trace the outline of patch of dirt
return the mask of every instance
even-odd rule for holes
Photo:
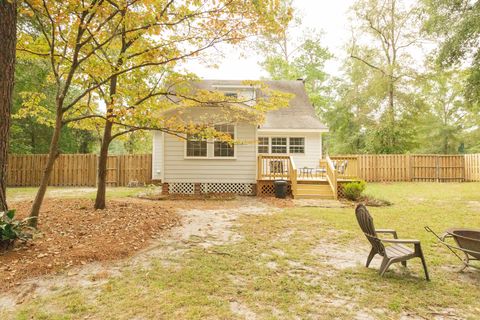
[[[227,194],[229,193],[221,194],[217,194],[213,193],[209,194],[166,194],[166,195],[159,193],[151,193],[145,192],[147,193],[140,193],[137,197],[141,199],[152,200],[217,200],[221,201],[230,200],[235,200],[238,196],[235,194]]]
[[[292,198],[281,199],[273,197],[266,196],[264,197],[258,197],[258,198],[263,204],[279,208],[288,208],[295,207],[295,202]]]
[[[253,320],[257,319],[257,315],[245,305],[240,303],[236,301],[232,301],[231,303],[230,301],[230,310],[236,315],[246,320]]]
[[[326,241],[322,241],[322,243],[315,247],[311,252],[311,254],[327,264],[338,270],[341,270],[349,268],[353,268],[360,265],[364,264],[367,256],[368,256],[368,248],[359,248],[358,244],[352,244],[348,246],[344,245],[340,245],[332,242]],[[375,261],[372,261],[373,266]],[[352,250],[353,247],[356,250]]]
[[[67,269],[73,266],[85,265],[90,262],[120,259],[129,256],[140,249],[148,246],[149,241],[162,231],[172,228],[180,223],[180,218],[175,211],[151,202],[132,202],[128,200],[116,200],[108,202],[106,210],[93,211],[93,201],[86,199],[46,199],[43,204],[38,227],[40,231],[33,239],[25,244],[17,243],[14,249],[0,255],[0,290],[7,289],[28,278],[54,273]],[[26,217],[31,207],[31,202],[17,202],[13,205],[17,210],[19,218]]]
[[[297,199],[295,200],[294,201],[295,205],[301,207],[309,207],[330,208],[345,208],[350,207],[353,205],[351,203],[338,201],[337,200],[311,199]]]
[[[469,208],[475,211],[476,211],[480,212],[480,201],[468,201],[467,204]]]

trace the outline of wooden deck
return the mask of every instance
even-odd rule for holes
[[[259,155],[257,166],[257,186],[260,194],[269,194],[273,193],[273,180],[286,180],[290,182],[291,193],[294,198],[310,198],[337,199],[338,187],[338,183],[350,182],[356,179],[355,175],[356,171],[356,161],[351,165],[349,170],[342,170],[341,174],[338,172],[332,159],[327,156],[325,160],[320,160],[317,168],[297,168],[291,156],[273,155]]]

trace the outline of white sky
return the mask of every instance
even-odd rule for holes
[[[326,64],[326,71],[331,74],[338,74],[341,61],[344,57],[344,50],[341,48],[347,43],[350,38],[351,33],[348,18],[348,10],[354,1],[350,0],[294,0],[293,4],[303,16],[302,21],[302,27],[323,31],[322,45],[330,50],[336,56]],[[247,57],[241,57],[238,49],[233,50],[229,49],[225,54],[225,58],[217,62],[218,68],[213,68],[197,63],[189,63],[187,67],[189,71],[193,72],[203,79],[229,79],[240,80],[244,79],[255,80],[267,75],[258,64],[260,60],[258,56],[251,52],[243,52]]]

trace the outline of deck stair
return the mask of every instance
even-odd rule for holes
[[[322,181],[308,182],[298,181],[297,186],[297,194],[295,195],[295,199],[335,199],[334,194],[331,187],[327,181]]]

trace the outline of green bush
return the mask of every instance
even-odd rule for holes
[[[359,200],[361,198],[362,194],[366,187],[366,182],[362,180],[358,181],[356,181],[348,183],[343,186],[345,196],[348,200],[355,201]]]
[[[5,250],[11,247],[17,239],[26,240],[28,237],[24,230],[27,228],[27,219],[23,220],[15,220],[15,210],[9,210],[4,212],[0,212],[0,250]]]

